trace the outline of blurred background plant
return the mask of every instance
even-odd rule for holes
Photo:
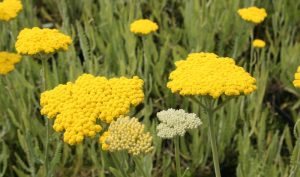
[[[292,84],[297,67],[300,63],[300,36],[299,32],[300,24],[299,12],[300,4],[299,0],[254,1],[232,0],[228,1],[206,0],[120,0],[116,1],[102,0],[22,0],[23,9],[17,18],[9,22],[0,22],[1,51],[15,51],[14,45],[19,31],[25,27],[51,27],[59,29],[73,38],[73,43],[68,52],[56,54],[48,60],[48,69],[49,87],[52,88],[59,84],[74,80],[84,72],[108,77],[119,76],[143,76],[143,56],[146,56],[150,72],[147,98],[147,102],[134,109],[131,114],[143,121],[147,130],[152,132],[155,150],[152,154],[140,159],[147,174],[166,177],[176,175],[173,145],[170,141],[163,141],[156,136],[157,112],[169,108],[178,108],[195,113],[201,118],[205,114],[196,102],[191,102],[170,92],[166,85],[170,71],[174,69],[174,62],[182,59],[192,52],[213,52],[221,56],[233,57],[239,65],[245,67],[257,80],[258,90],[251,95],[230,100],[227,104],[216,112],[215,127],[222,176],[232,177],[275,176],[281,177],[300,176],[299,163],[299,126],[293,131],[295,123],[299,118],[300,102],[300,90],[295,88]],[[24,56],[16,69],[5,78],[0,76],[0,176],[45,176],[43,169],[45,134],[46,130],[40,112],[39,99],[42,88],[41,77],[41,63]],[[50,167],[55,169],[55,176],[121,176],[122,174],[112,161],[109,153],[103,152],[97,140],[87,140],[82,144],[74,146],[63,144],[61,148],[56,148],[59,135],[51,131],[49,154],[58,154],[54,157],[59,165]],[[213,165],[207,133],[208,129],[206,119],[202,119],[203,123],[200,129],[189,132],[180,140],[181,166],[186,169],[185,176],[213,176]],[[159,31],[144,38],[144,54],[141,40],[129,31],[130,22],[141,18],[151,19],[159,25]],[[269,15],[264,22],[257,26],[249,25],[238,16],[237,9],[252,6],[264,7]],[[266,48],[254,50],[255,64],[250,66],[251,40],[249,31],[253,31],[255,37],[266,41]],[[125,156],[122,165],[132,176],[143,176],[139,171],[134,171],[132,159]],[[60,151],[55,153],[55,148]]]

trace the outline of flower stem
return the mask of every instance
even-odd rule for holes
[[[117,153],[111,154],[111,155],[113,162],[118,170],[120,170],[123,177],[129,177],[129,176],[126,171],[125,171],[123,166],[118,157],[121,157],[123,162],[127,161],[126,160],[124,157],[124,155],[120,153],[124,153],[122,152]]]
[[[213,116],[214,112],[212,106],[212,102],[209,102],[207,105],[208,122],[209,134],[209,139],[210,137],[212,151],[213,159],[214,166],[216,177],[221,177],[219,162],[218,155],[217,147],[216,143],[215,134],[213,127]]]
[[[145,171],[143,167],[143,166],[142,162],[141,162],[143,157],[141,157],[135,156],[137,157],[133,157],[133,159],[135,163],[136,167],[137,167],[144,177],[149,177],[149,176]]]
[[[48,171],[49,171],[48,153],[49,139],[49,121],[47,117],[45,115],[44,117],[45,121],[46,135],[45,152],[44,162],[45,164],[45,176],[48,177],[50,175]],[[43,58],[40,60],[42,60],[43,80],[43,91],[46,91],[48,87],[48,82],[47,84],[48,78],[48,72],[47,59]]]
[[[181,177],[181,171],[180,160],[180,156],[179,141],[179,136],[176,136],[175,139],[174,143],[175,145],[175,159],[176,169],[177,177]]]
[[[142,38],[142,42],[143,48],[142,46],[143,50],[143,62],[144,68],[143,75],[145,82],[145,84],[149,82],[147,82],[148,78],[149,70],[149,66],[147,60],[145,48],[146,48],[146,41],[144,40],[146,40],[143,36]]]

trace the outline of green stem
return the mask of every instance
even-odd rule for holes
[[[251,29],[250,36],[250,43],[251,41],[250,46],[251,46],[250,51],[250,65],[249,70],[252,75],[253,69],[254,64],[255,66],[254,54],[253,39],[254,41],[253,30],[254,29]]]
[[[112,153],[111,155],[113,162],[117,168],[117,169],[121,171],[123,176],[125,177],[129,177],[129,176],[124,169],[122,164],[120,162],[118,157],[117,159],[117,156],[121,156],[123,162],[124,161],[125,163],[126,159],[125,160],[123,156],[122,158],[122,154],[120,154],[124,152],[120,152],[118,153]]]
[[[144,68],[143,75],[145,82],[146,83],[147,83],[149,71],[149,66],[148,64],[145,50],[146,46],[146,42],[144,37],[142,37],[143,56],[143,62]]]
[[[216,143],[215,134],[213,127],[214,124],[212,123],[214,122],[213,119],[214,118],[213,115],[214,112],[212,106],[212,102],[209,102],[207,106],[208,106],[207,108],[208,120],[209,136],[211,143],[211,144],[213,159],[214,166],[216,177],[221,177],[219,162],[218,155],[217,147]]]
[[[175,159],[176,169],[177,177],[181,177],[181,173],[180,158],[179,139],[181,137],[177,136],[176,135],[174,143],[175,147]]]
[[[49,172],[48,152],[49,140],[49,121],[47,117],[45,115],[44,117],[45,121],[46,135],[45,152],[44,162],[45,164],[45,176],[48,177],[50,175]],[[43,58],[40,60],[42,60],[43,80],[43,91],[46,91],[48,88],[48,72],[47,59]]]
[[[135,161],[136,166],[142,173],[144,177],[149,177],[149,176],[145,171],[141,162],[141,161],[140,157],[133,157],[134,163]]]
[[[293,165],[292,170],[289,176],[290,177],[294,177],[297,173],[299,166],[298,162],[300,161],[300,152],[298,149],[297,155],[296,164],[294,164],[294,167]],[[296,137],[298,145],[295,145],[295,148],[300,148],[300,141],[299,137],[297,133],[297,126],[300,121],[300,119],[298,119],[295,124],[294,127],[294,136]]]

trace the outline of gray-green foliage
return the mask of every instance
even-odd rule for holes
[[[226,0],[100,0],[22,0],[24,8],[21,14],[12,22],[0,22],[0,50],[15,51],[14,45],[18,31],[25,27],[42,26],[53,26],[72,36],[73,42],[68,52],[56,54],[49,61],[49,82],[52,89],[57,84],[73,81],[84,72],[110,77],[137,75],[145,79],[145,103],[132,111],[134,115],[144,121],[148,130],[152,132],[156,151],[146,157],[133,159],[123,154],[111,154],[101,151],[97,138],[85,141],[82,145],[72,146],[61,144],[61,135],[51,130],[50,145],[50,154],[57,154],[50,165],[55,172],[53,176],[125,176],[120,168],[133,176],[141,176],[145,173],[149,176],[175,176],[173,147],[170,141],[163,141],[155,135],[157,122],[155,113],[168,108],[180,108],[190,112],[197,113],[203,122],[203,126],[197,130],[190,131],[185,137],[180,139],[181,164],[185,171],[186,176],[210,176],[213,170],[205,114],[203,109],[195,102],[172,93],[166,86],[168,75],[174,68],[174,62],[184,58],[191,52],[214,52],[221,56],[235,57],[237,63],[252,73],[257,80],[258,89],[255,93],[230,100],[226,105],[217,111],[215,119],[215,129],[222,169],[223,173],[231,172],[230,176],[246,177],[259,176],[263,177],[274,176],[282,177],[292,175],[296,176],[299,163],[298,152],[299,146],[291,132],[293,124],[299,117],[300,91],[292,86],[293,75],[300,62],[299,26],[300,20],[298,15],[300,4],[299,0],[254,1]],[[41,90],[41,63],[29,57],[23,57],[16,70],[0,79],[0,176],[43,176],[45,129],[43,120],[39,112],[39,98]],[[245,22],[236,14],[237,8],[255,5],[266,8],[269,15],[266,21],[256,27]],[[141,17],[153,19],[159,24],[159,31],[142,39],[129,31],[129,26],[132,21]],[[250,37],[253,30],[255,37],[267,40],[267,48],[253,51],[256,62],[251,66],[250,55],[251,48]],[[122,164],[116,164],[114,159],[122,160]],[[137,163],[143,163],[143,168],[136,167]],[[148,72],[144,75],[144,71],[146,64]]]

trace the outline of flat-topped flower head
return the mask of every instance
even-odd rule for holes
[[[64,85],[59,85],[53,89],[42,93],[40,101],[41,107],[41,113],[49,118],[55,118],[53,129],[58,132],[64,131],[64,141],[69,144],[76,144],[81,142],[85,136],[94,137],[97,133],[101,131],[102,127],[95,122],[99,120],[109,123],[120,116],[128,113],[131,106],[135,106],[142,102],[144,98],[143,87],[143,80],[142,80],[135,76],[131,79],[123,77],[119,78],[106,79],[105,77],[98,77],[88,74],[82,74],[74,83],[70,82]]]
[[[36,55],[40,54],[42,55],[47,54],[51,54],[60,51],[64,51],[68,50],[69,45],[73,42],[72,41],[71,37],[63,34],[58,31],[60,30],[54,29],[41,29],[37,27],[35,27],[31,29],[26,28],[21,31],[18,36],[17,39],[15,46],[18,53],[24,55]]]
[[[130,31],[136,34],[141,35],[145,35],[149,34],[158,30],[158,25],[154,22],[150,20],[146,19],[139,19],[141,20],[137,20],[132,23],[131,23],[130,27]]]
[[[177,68],[173,71],[171,73],[169,77],[170,81],[167,83],[167,87],[170,88],[173,93],[177,92],[182,95],[208,95],[214,98],[217,98],[224,94],[228,96],[237,96],[243,94],[248,94],[256,90],[256,80],[248,73],[241,67],[235,65],[235,61],[231,58],[225,57],[220,57],[215,54],[211,53],[193,53],[188,55],[187,59],[178,61],[175,64]]]
[[[13,53],[4,52],[0,52],[0,75],[5,75],[14,70],[15,68],[15,66],[13,66],[21,60],[21,56],[17,54]]]
[[[298,66],[297,71],[295,74],[295,81],[294,79],[293,84],[296,88],[300,88],[300,66]]]
[[[267,16],[267,13],[265,9],[263,8],[258,8],[254,6],[253,7],[243,8],[238,10],[238,13],[241,17],[243,19],[246,21],[252,22],[253,23],[258,24],[264,21],[264,20]]]
[[[157,116],[160,122],[160,123],[157,127],[157,131],[158,131],[157,135],[162,138],[170,139],[176,136],[184,136],[185,132],[189,130],[194,129],[201,125],[202,123],[199,117],[195,116],[197,115],[193,113],[187,113],[183,110],[182,109],[178,110],[173,109],[169,109],[157,113]]]
[[[1,2],[0,0],[0,21],[8,21],[16,17],[18,14],[22,9],[23,8],[22,4],[20,0],[4,0]]]
[[[264,48],[266,44],[265,41],[264,41],[260,39],[255,39],[252,44],[254,46],[252,47],[259,48]]]
[[[108,129],[108,131],[104,132],[102,136],[98,139],[102,145],[102,149],[104,150],[108,150],[112,152],[119,151],[126,151],[132,155],[136,155],[148,153],[152,151],[153,150],[152,141],[152,137],[149,132],[146,133],[144,129],[144,125],[139,122],[137,118],[121,117],[115,121],[111,123]]]

